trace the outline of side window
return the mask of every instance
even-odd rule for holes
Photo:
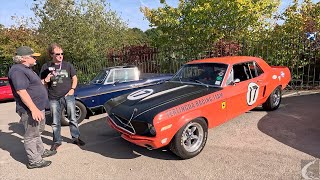
[[[254,78],[258,76],[259,76],[264,73],[263,71],[255,61],[249,61],[251,62],[240,63],[242,64],[237,64],[233,66],[234,74],[234,79],[240,79],[240,81],[243,81]]]
[[[250,79],[253,78],[257,77],[255,65],[255,62],[252,61],[250,62],[245,63],[247,67],[249,75],[250,75]]]
[[[136,80],[135,69],[133,68],[126,68],[124,69],[119,69],[114,71],[114,81],[117,82],[117,81],[120,82],[126,82]]]
[[[264,73],[264,72],[259,65],[255,62],[256,69],[257,71],[257,75],[259,76]]]
[[[113,83],[114,81],[114,71],[111,71],[107,81],[107,83]]]
[[[0,87],[5,86],[7,86],[9,84],[8,81],[4,80],[0,80]]]
[[[233,65],[234,80],[237,79],[241,80],[239,81],[242,82],[240,81],[245,81],[249,79],[251,79],[250,73],[247,65],[245,64],[247,63],[240,63],[242,64],[237,64]]]
[[[263,71],[255,61],[251,61],[253,62],[248,62],[247,65],[250,71],[250,74],[252,78],[254,78],[258,76],[259,76],[264,73]]]

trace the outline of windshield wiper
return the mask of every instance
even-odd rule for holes
[[[179,76],[179,80],[181,84],[182,83],[181,76]]]
[[[201,84],[202,85],[206,86],[208,89],[209,85],[198,80],[193,80],[196,82]]]

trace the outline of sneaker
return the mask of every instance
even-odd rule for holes
[[[44,153],[40,156],[43,158],[44,158],[55,155],[57,152],[56,150],[49,150],[45,149]]]
[[[51,146],[50,151],[57,151],[58,147],[62,145],[61,144],[55,143]]]
[[[84,146],[85,145],[85,141],[84,143],[81,139],[77,138],[73,140],[73,144],[75,144],[79,146]]]
[[[32,164],[29,163],[26,165],[28,169],[41,168],[49,166],[52,162],[51,161],[47,161],[42,159],[42,160],[36,163],[32,163]]]

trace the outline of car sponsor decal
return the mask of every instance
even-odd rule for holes
[[[221,81],[222,80],[222,76],[220,76],[216,77],[217,82],[218,81]]]
[[[273,74],[272,79],[276,80],[274,79],[277,79],[277,75],[274,75]]]
[[[252,105],[257,101],[259,93],[259,86],[255,83],[251,82],[251,84],[250,82],[248,86],[247,97],[247,103],[250,107]]]
[[[215,85],[220,85],[221,83],[221,81],[215,81]]]
[[[166,118],[170,118],[177,115],[181,114],[194,109],[197,108],[201,107],[208,104],[220,99],[223,97],[223,94],[220,92],[216,93],[214,93],[188,102],[184,104],[176,106],[165,111]]]
[[[154,90],[152,89],[143,89],[136,91],[131,93],[131,94],[128,95],[127,99],[130,100],[136,100],[144,98],[148,96],[154,92]]]
[[[226,108],[226,102],[224,102],[226,101],[222,102],[221,106],[223,110],[224,109]]]

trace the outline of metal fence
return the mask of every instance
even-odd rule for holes
[[[270,65],[283,65],[289,67],[292,75],[292,80],[289,84],[295,89],[313,89],[320,88],[320,39],[317,41],[309,41],[298,36],[297,38],[292,38],[272,40],[250,41],[221,41],[210,47],[202,47],[186,48],[177,46],[172,48],[164,49],[154,47],[144,46],[124,47],[118,51],[110,52],[104,59],[83,61],[82,62],[76,61],[72,62],[77,70],[80,82],[87,82],[93,78],[101,69],[111,66],[126,65],[134,65],[138,66],[141,72],[150,73],[174,73],[184,64],[189,61],[196,59],[201,59],[210,57],[233,56],[237,55],[254,56],[260,57],[267,61]],[[9,64],[0,64],[0,76],[5,76],[8,71]],[[40,70],[41,64],[36,67],[36,70]]]
[[[279,39],[276,41],[267,40],[259,41],[221,41],[209,48],[200,47],[196,48],[180,48],[178,47],[169,49],[149,48],[138,51],[124,51],[117,54],[108,59],[109,64],[110,66],[127,64],[133,64],[139,67],[142,72],[155,73],[174,73],[184,64],[189,61],[196,59],[200,59],[212,57],[231,56],[239,55],[260,57],[267,61],[270,65],[281,66],[286,66],[291,70],[292,79],[289,86],[295,89],[315,89],[320,88],[320,41],[311,41],[298,37],[299,38]]]

